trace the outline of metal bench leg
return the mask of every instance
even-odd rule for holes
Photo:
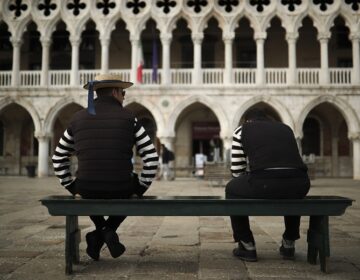
[[[80,235],[80,231],[78,225],[78,217],[76,216],[66,216],[66,225],[65,248],[65,273],[68,275],[72,273],[73,272],[72,265],[74,263],[79,263],[79,251]]]
[[[307,239],[308,243],[308,254],[307,259],[310,264],[316,264],[318,255],[319,256],[321,271],[326,272],[327,270],[327,260],[330,255],[329,232],[329,221],[328,216],[311,216],[310,221]]]

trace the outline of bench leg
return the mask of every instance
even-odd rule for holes
[[[328,216],[310,216],[310,221],[308,233],[307,237],[308,247],[308,252],[307,259],[310,264],[316,264],[318,255],[319,256],[321,271],[326,272],[327,270],[327,260],[330,255],[329,232],[329,221]]]
[[[80,231],[78,225],[78,217],[76,216],[66,216],[66,225],[65,248],[65,273],[68,275],[72,273],[72,264],[75,263],[79,263],[79,251],[80,235]]]

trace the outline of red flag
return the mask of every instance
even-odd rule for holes
[[[143,83],[143,67],[144,63],[143,52],[141,42],[141,40],[139,45],[138,52],[138,59],[137,76],[137,82],[139,83]]]

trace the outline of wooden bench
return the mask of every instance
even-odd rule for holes
[[[308,244],[307,261],[311,264],[316,264],[319,255],[321,271],[327,272],[327,259],[330,255],[329,226],[329,216],[339,216],[345,213],[346,208],[352,204],[353,200],[344,197],[332,196],[308,196],[303,199],[227,199],[217,196],[183,196],[165,197],[147,196],[142,199],[83,199],[70,196],[48,196],[39,201],[48,208],[50,215],[59,216],[66,216],[65,257],[66,266],[65,270],[66,274],[72,274],[72,263],[79,263],[80,230],[78,224],[78,216],[101,215],[105,216],[114,215],[139,216],[225,216],[236,215],[259,216],[280,216],[289,215],[310,216],[309,228],[307,232],[307,240]]]

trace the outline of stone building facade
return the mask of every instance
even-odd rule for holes
[[[209,161],[227,161],[233,130],[240,124],[245,113],[254,108],[263,108],[273,119],[286,123],[293,129],[304,158],[313,160],[315,173],[319,176],[360,178],[360,13],[358,0],[320,0],[280,1],[244,0],[233,1],[219,0],[65,0],[3,0],[0,4],[0,173],[13,175],[26,174],[25,167],[35,163],[39,177],[52,174],[50,155],[74,112],[86,106],[87,94],[82,85],[99,73],[117,73],[136,84],[126,93],[125,106],[134,111],[157,143],[164,143],[176,154],[176,168],[185,170],[194,164],[195,155],[201,153],[206,155]],[[143,62],[142,77],[138,80],[138,65]],[[220,151],[220,158],[215,151]]]

